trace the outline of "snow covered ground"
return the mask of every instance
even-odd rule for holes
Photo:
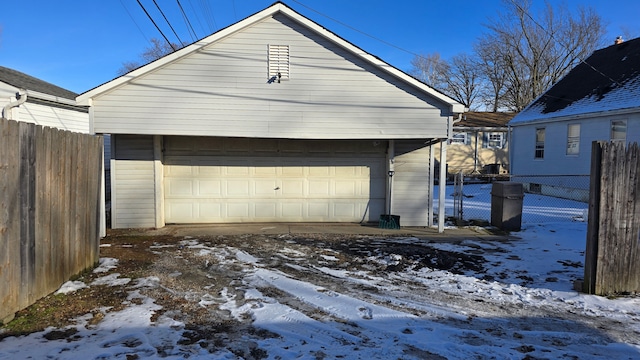
[[[573,202],[560,203],[555,199],[545,206],[543,197],[525,197],[525,207],[533,208],[549,219],[543,223],[523,221],[523,229],[508,241],[482,241],[474,238],[460,243],[432,242],[415,238],[356,238],[352,244],[313,243],[284,235],[269,244],[276,250],[270,257],[255,245],[227,245],[194,238],[185,238],[179,244],[179,253],[171,244],[156,244],[155,251],[174,251],[183,259],[196,259],[210,271],[214,268],[232,273],[234,280],[220,289],[212,283],[194,292],[184,292],[184,298],[204,308],[227,312],[239,322],[249,322],[256,331],[245,332],[233,340],[238,347],[251,346],[251,351],[233,350],[232,346],[215,346],[209,343],[183,341],[188,330],[178,311],[163,311],[147,290],[164,288],[173,293],[179,292],[164,278],[181,276],[177,273],[133,279],[119,277],[117,259],[105,258],[96,270],[101,276],[93,283],[69,282],[59,290],[71,297],[76,289],[88,286],[126,286],[129,292],[128,306],[123,311],[111,312],[105,309],[104,320],[90,326],[91,315],[76,319],[73,336],[57,340],[47,340],[45,334],[69,329],[52,329],[22,337],[9,337],[0,342],[0,359],[138,359],[155,358],[228,359],[250,358],[291,359],[640,359],[640,297],[605,298],[572,291],[573,281],[583,276],[586,223],[578,220],[583,210]],[[483,266],[463,266],[451,271],[423,265],[438,262],[438,252],[483,258]],[[429,248],[433,256],[427,259],[414,256],[407,249]]]

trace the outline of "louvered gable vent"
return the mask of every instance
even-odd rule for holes
[[[290,54],[288,45],[268,45],[268,75],[269,79],[275,78],[278,80],[283,79],[281,80],[290,79],[290,64],[289,60]],[[280,77],[277,75],[280,74]]]

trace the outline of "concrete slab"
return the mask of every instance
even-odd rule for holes
[[[272,235],[283,234],[327,234],[379,236],[388,237],[413,237],[433,241],[453,242],[472,239],[479,240],[507,241],[510,237],[506,235],[496,235],[483,228],[475,227],[446,228],[443,233],[438,233],[437,228],[419,227],[402,227],[398,229],[382,229],[373,224],[331,223],[238,223],[234,224],[205,224],[169,225],[159,229],[144,231],[148,235],[200,236],[213,236],[224,235],[228,236],[248,234],[268,234]]]

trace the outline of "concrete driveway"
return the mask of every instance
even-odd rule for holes
[[[399,229],[386,229],[378,228],[376,224],[338,223],[237,223],[233,224],[204,224],[168,225],[159,229],[153,229],[141,230],[147,235],[199,236],[233,235],[250,234],[328,234],[361,235],[392,237],[413,237],[433,241],[442,241],[453,242],[472,239],[481,240],[506,240],[516,237],[507,235],[495,234],[486,229],[478,227],[458,228],[451,228],[445,229],[444,233],[438,233],[437,229],[425,227],[403,227]]]

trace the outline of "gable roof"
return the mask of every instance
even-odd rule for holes
[[[640,37],[620,44],[610,46],[596,51],[589,57],[574,68],[564,77],[515,117],[509,124],[517,124],[570,116],[576,116],[613,111],[640,111]]]
[[[288,17],[330,41],[352,53],[356,56],[382,70],[411,85],[441,102],[448,105],[452,113],[460,113],[466,111],[465,106],[422,82],[363,50],[309,19],[296,12],[279,0],[269,7],[196,42],[126,74],[79,95],[76,99],[79,104],[88,105],[91,98],[116,88],[140,76],[144,75],[203,48],[249,26],[280,13]]]
[[[475,128],[497,128],[506,127],[506,124],[517,114],[513,112],[467,112],[462,115],[462,121],[454,123],[454,127]]]
[[[24,89],[28,91],[32,91],[56,97],[74,101],[78,94],[34,77],[12,69],[0,66],[0,81],[20,89]]]

